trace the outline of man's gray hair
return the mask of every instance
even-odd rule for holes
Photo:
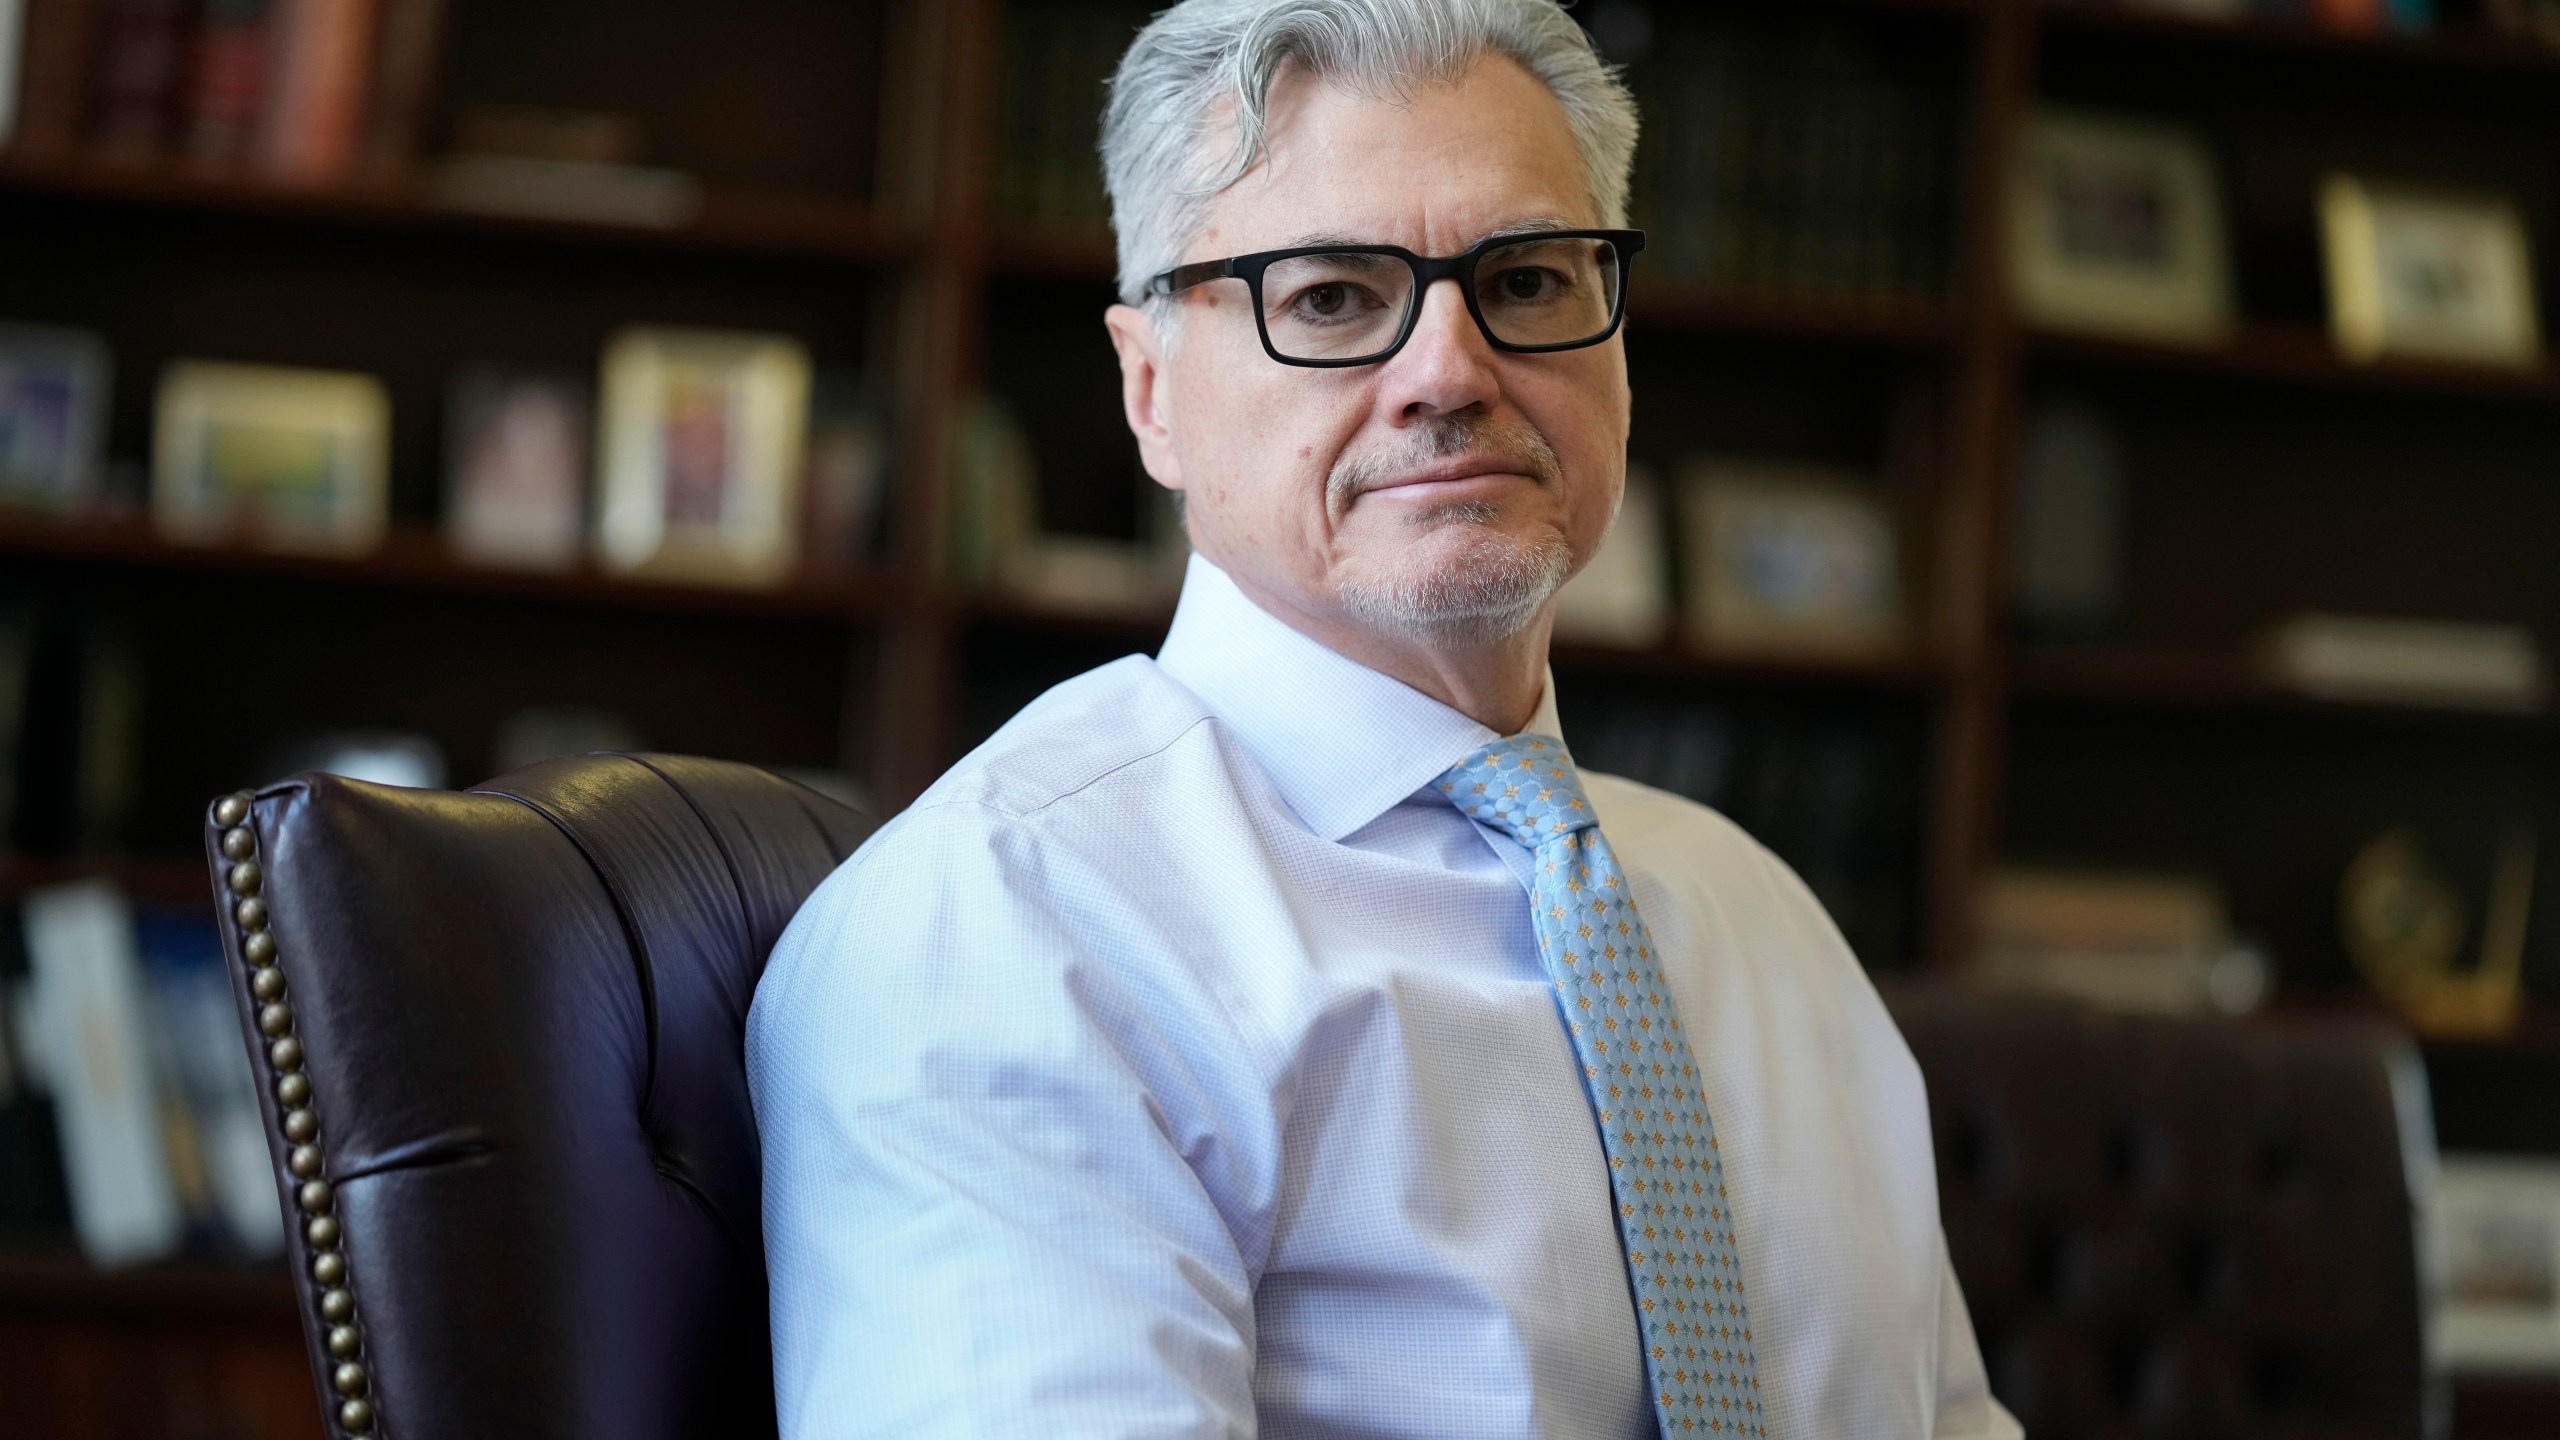
[[[1182,251],[1201,230],[1211,198],[1243,175],[1262,154],[1268,93],[1285,65],[1294,61],[1329,82],[1380,98],[1404,98],[1418,82],[1457,80],[1486,53],[1506,55],[1538,78],[1559,101],[1578,147],[1592,203],[1605,227],[1623,226],[1638,123],[1632,97],[1579,25],[1553,0],[1186,0],[1159,14],[1129,47],[1111,84],[1100,141],[1116,236],[1120,294],[1132,304],[1143,301],[1150,278],[1181,263]],[[1208,141],[1223,130],[1233,135],[1223,150]]]

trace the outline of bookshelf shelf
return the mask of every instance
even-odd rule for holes
[[[2224,344],[2191,346],[2041,331],[2031,336],[2031,356],[2048,363],[2256,381],[2340,392],[2444,397],[2538,406],[2560,406],[2560,376],[2548,369],[2529,370],[2399,359],[2360,364],[2338,353],[2324,332],[2308,326],[2259,324],[2242,327]]]
[[[193,1320],[273,1328],[298,1328],[298,1311],[289,1277],[282,1266],[205,1260],[165,1262],[122,1270],[101,1270],[67,1247],[18,1247],[0,1249],[0,1316],[140,1320],[156,1324]]]
[[[795,580],[771,589],[727,588],[621,577],[585,567],[563,572],[516,571],[475,564],[454,556],[435,529],[421,525],[396,526],[377,550],[361,557],[292,554],[228,545],[198,545],[169,540],[141,521],[45,522],[13,517],[0,520],[0,555],[108,564],[140,569],[281,578],[670,612],[776,619],[860,621],[877,618],[895,605],[910,588],[887,575],[840,581]]]
[[[0,849],[0,903],[33,889],[88,880],[108,880],[133,898],[156,904],[191,906],[204,904],[212,893],[208,865],[202,856],[123,854],[92,856],[34,855]]]
[[[0,195],[53,197],[157,209],[375,228],[652,247],[693,254],[759,254],[866,265],[908,258],[921,247],[917,231],[884,220],[862,202],[823,194],[715,186],[702,189],[698,205],[683,220],[662,225],[543,213],[466,208],[439,201],[430,186],[412,179],[316,187],[199,171],[174,164],[121,163],[94,159],[48,159],[0,152]]]
[[[1851,689],[1918,695],[1932,690],[1944,677],[1943,669],[1932,656],[1916,648],[1834,654],[1746,649],[1673,641],[1645,648],[1560,641],[1554,647],[1553,664],[1559,671],[1651,675],[1668,679],[1745,682]]]
[[[2094,651],[2057,647],[2027,649],[2016,656],[2011,667],[2012,692],[2024,698],[2207,712],[2286,713],[2455,730],[2545,733],[2560,739],[2560,711],[2550,707],[2521,711],[2325,698],[2287,688],[2262,675],[2244,656],[2197,651]]]
[[[2509,74],[2560,79],[2560,52],[2523,39],[2510,40],[2479,33],[2420,35],[2385,33],[2362,34],[2325,30],[2312,24],[2262,20],[2219,20],[2160,11],[2085,4],[2047,4],[2039,7],[2043,25],[2056,36],[2108,41],[2143,41],[2241,57],[2298,56],[2340,62],[2438,70],[2460,75]]]
[[[983,241],[990,274],[1003,277],[1089,280],[1097,284],[1108,284],[1114,276],[1117,262],[1112,238],[1104,235],[998,224],[989,226]]]

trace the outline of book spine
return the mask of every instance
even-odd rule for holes
[[[425,142],[445,30],[445,0],[381,0],[364,125],[361,167],[368,176],[393,179],[415,168]]]
[[[271,13],[270,0],[208,0],[194,39],[188,86],[186,151],[194,161],[220,166],[244,160],[255,137],[263,99]]]
[[[88,67],[83,63],[90,50],[92,0],[26,0],[18,51],[15,121],[7,143],[13,153],[32,156],[56,156],[69,150],[78,135],[83,102],[82,81]]]
[[[376,11],[375,0],[294,0],[283,13],[288,19],[268,105],[268,119],[261,147],[263,167],[275,177],[301,184],[328,184],[350,177],[358,155]]]
[[[190,9],[185,0],[105,0],[98,12],[91,70],[90,135],[105,154],[125,161],[156,157],[166,146],[184,77]]]

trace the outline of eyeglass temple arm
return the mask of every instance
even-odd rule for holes
[[[1147,292],[1158,297],[1166,297],[1232,273],[1230,258],[1196,262],[1161,273],[1150,280]]]

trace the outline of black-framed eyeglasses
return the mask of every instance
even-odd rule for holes
[[[1430,285],[1454,278],[1480,331],[1494,348],[1523,354],[1562,351],[1599,344],[1621,324],[1630,262],[1645,242],[1638,230],[1542,230],[1491,236],[1454,257],[1425,257],[1392,245],[1320,245],[1253,253],[1183,265],[1152,278],[1149,293],[1164,298],[1224,277],[1248,282],[1263,348],[1275,362],[1305,367],[1349,367],[1383,362],[1407,343]]]

